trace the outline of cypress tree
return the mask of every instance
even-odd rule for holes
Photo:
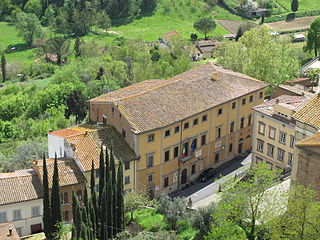
[[[76,39],[74,47],[75,52],[75,56],[76,58],[81,56],[80,48],[81,42],[80,37],[79,39],[79,35]]]
[[[107,184],[109,180],[109,170],[110,166],[108,149],[106,147],[105,158],[105,172],[106,170],[105,183]]]
[[[292,0],[291,5],[291,9],[294,13],[295,12],[298,10],[299,6],[299,1],[297,0]]]
[[[92,199],[90,199],[89,202],[89,209],[91,221],[92,235],[92,239],[96,239],[97,234],[98,235],[96,219],[96,214],[93,206]]]
[[[76,225],[72,224],[72,231],[71,240],[78,240],[78,238],[75,226]]]
[[[82,216],[81,229],[81,234],[83,235],[79,236],[83,239],[89,239],[89,233],[88,228],[90,228],[90,223],[87,212],[86,208],[84,208],[86,207],[82,208],[81,212]],[[84,225],[84,229],[83,227]]]
[[[78,233],[77,238],[80,236],[78,236],[81,232],[81,222],[82,222],[80,209],[80,205],[76,195],[73,192],[73,198],[72,196],[73,201],[72,203],[73,209],[72,207],[73,217],[73,222],[75,226],[76,231],[77,235]]]
[[[101,145],[100,159],[99,172],[99,203],[99,208],[101,208],[101,201],[103,194],[104,187],[105,183],[105,171],[104,158],[103,149],[103,145]]]
[[[99,240],[104,240],[108,239],[106,233],[106,217],[107,219],[106,212],[108,215],[107,210],[106,199],[106,186],[102,194],[102,204],[100,208],[100,236]]]
[[[92,215],[92,211],[90,215],[91,216],[91,220],[93,224],[95,227],[93,228],[95,232],[95,236],[97,236],[99,231],[99,218],[97,202],[97,197],[95,187],[95,174],[94,161],[92,161],[91,177],[90,182],[91,180],[91,201],[92,205],[94,212],[93,210],[94,215]],[[94,219],[93,217],[94,216]]]
[[[115,184],[116,180],[115,162],[114,154],[113,152],[113,148],[111,145],[110,156],[110,167],[112,180],[112,184]]]
[[[1,59],[1,65],[2,77],[2,81],[5,82],[6,80],[6,59],[4,54],[3,52]]]
[[[55,156],[54,165],[53,181],[52,185],[51,196],[51,201],[52,225],[52,232],[53,234],[57,233],[58,229],[57,223],[58,224],[62,220],[60,208],[60,199],[59,180],[58,167],[57,160],[57,156]]]
[[[124,207],[123,188],[123,168],[122,163],[120,160],[119,163],[117,173],[117,190],[116,192],[117,196],[116,201],[117,199],[116,205],[117,205],[116,209],[117,215],[116,221],[117,219],[117,225],[116,225],[118,233],[124,229]]]
[[[117,215],[118,217],[117,210],[117,201],[116,196],[117,198],[116,187],[116,178],[115,163],[115,159],[112,145],[111,147],[110,156],[110,167],[112,179],[111,178],[112,193],[111,191],[112,199],[112,217],[113,215],[112,222],[112,226],[116,226],[117,220]],[[112,233],[114,234],[117,232],[115,231]]]
[[[81,222],[81,229],[80,238],[83,240],[88,240],[87,233],[87,231],[86,226],[84,222]]]
[[[51,212],[49,195],[48,176],[46,161],[46,157],[44,154],[43,159],[43,216],[44,232],[47,239],[50,239],[51,237],[52,228],[51,223]]]
[[[113,236],[113,206],[112,201],[113,199],[112,194],[113,190],[112,183],[112,179],[110,178],[106,187],[106,212],[107,216],[106,220],[107,230],[107,238],[112,238]]]
[[[84,190],[84,199],[83,203],[84,201],[84,206],[88,212],[89,206],[89,202],[87,188],[85,185]]]

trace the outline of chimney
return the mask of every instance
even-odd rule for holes
[[[276,100],[276,104],[279,104],[279,99],[277,98]]]
[[[12,234],[12,228],[9,228],[9,235],[7,236],[11,236]]]
[[[85,131],[85,136],[89,135],[88,134],[88,130]]]
[[[211,81],[213,82],[218,80],[219,78],[219,74],[216,70],[216,72],[213,72],[211,77]]]

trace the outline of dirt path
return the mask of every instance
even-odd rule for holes
[[[311,16],[309,17],[297,18],[293,20],[287,21],[281,21],[269,23],[264,24],[275,31],[285,31],[289,30],[300,29],[309,28],[311,23],[312,23],[315,18],[320,17],[318,16]]]

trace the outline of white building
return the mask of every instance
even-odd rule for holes
[[[42,230],[42,211],[43,213],[42,187],[38,177],[33,169],[24,169],[9,173],[0,173],[0,223],[12,222],[20,236],[24,236],[43,231]]]

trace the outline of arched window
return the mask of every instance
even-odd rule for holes
[[[64,202],[64,203],[68,203],[68,193],[66,191],[64,194],[64,200],[63,198]]]
[[[77,191],[77,196],[79,201],[82,201],[82,191],[80,190]]]

